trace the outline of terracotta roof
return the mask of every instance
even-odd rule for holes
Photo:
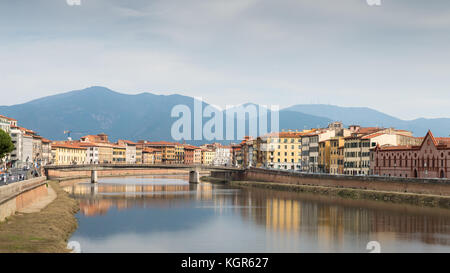
[[[103,140],[102,137],[107,137],[107,135],[105,134],[99,134],[97,135],[87,135],[80,138],[82,140],[88,139],[89,141],[93,142],[104,143],[108,143],[107,140]]]
[[[78,145],[72,144],[66,144],[54,143],[56,144],[52,144],[52,149],[55,148],[61,148],[78,149],[87,149],[84,147],[82,147]]]
[[[51,143],[51,141],[45,138],[42,138],[42,142],[45,143]]]
[[[176,143],[164,141],[160,141],[156,142],[147,142],[144,144],[148,145],[153,146],[151,145],[156,146],[172,146],[181,145],[178,143]]]
[[[17,126],[17,127],[14,128],[18,128],[20,130],[30,134],[34,134],[36,133],[32,130],[22,127]]]
[[[110,144],[111,147],[119,149],[119,148],[122,149],[126,149],[126,146],[117,144]]]
[[[369,139],[374,138],[385,134],[387,133],[374,133],[376,134],[372,134],[366,135],[361,137],[361,139]]]
[[[87,142],[81,142],[77,145],[84,147],[99,147],[99,143]]]
[[[385,151],[402,150],[410,150],[418,148],[418,146],[404,145],[400,146],[381,146],[377,148],[381,151]]]
[[[1,115],[0,116],[0,117],[11,121],[17,121],[17,120],[12,118]]]
[[[377,127],[376,127],[364,127],[360,128],[357,132],[359,134],[369,134],[374,133],[385,129]]]
[[[122,142],[130,145],[137,145],[137,143],[127,140],[118,140],[118,142]]]
[[[143,152],[146,153],[161,152],[161,151],[160,149],[150,148],[147,148],[143,149]]]
[[[439,137],[434,139],[436,140],[438,144],[450,144],[450,138],[448,137]]]

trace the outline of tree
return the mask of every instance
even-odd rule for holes
[[[1,160],[8,154],[12,152],[15,148],[15,147],[10,136],[6,132],[1,129],[0,130],[0,160]]]

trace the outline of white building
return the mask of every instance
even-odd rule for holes
[[[230,166],[231,164],[231,148],[227,146],[217,146],[215,149],[215,154],[212,163],[215,166]]]
[[[11,139],[15,147],[14,151],[11,154],[10,159],[14,168],[21,168],[30,165],[33,161],[33,136],[28,133],[32,131],[22,128],[16,126],[12,126],[10,133]]]
[[[11,154],[10,161],[11,159],[12,165],[12,166],[16,168],[20,168],[24,166],[24,161],[22,149],[23,145],[23,134],[22,132],[19,128],[16,127],[12,128],[10,133],[11,139],[15,147],[15,149]]]
[[[23,134],[22,139],[22,162],[24,165],[28,165],[33,163],[33,135]]]
[[[137,158],[137,151],[136,146],[137,144],[131,141],[125,140],[119,140],[118,143],[120,145],[125,145],[126,147],[126,163],[129,164],[136,164]]]
[[[99,146],[94,143],[84,142],[86,143],[80,142],[80,146],[86,148],[86,164],[98,164],[100,163],[99,156]]]
[[[11,132],[10,131],[10,123],[7,117],[1,116],[0,114],[0,129],[6,132],[7,133]]]

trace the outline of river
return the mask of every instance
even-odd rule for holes
[[[450,252],[450,209],[430,208],[365,200],[352,200],[320,195],[287,192],[253,188],[234,188],[229,186],[206,183],[196,184],[189,184],[187,176],[147,176],[145,177],[104,178],[94,185],[84,181],[66,182],[64,188],[72,196],[80,201],[80,212],[76,215],[79,227],[69,240],[79,242],[82,252],[161,252],[165,253],[232,252],[370,252],[366,248],[368,243],[372,241],[378,242],[382,252]]]

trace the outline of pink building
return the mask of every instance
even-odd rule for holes
[[[417,146],[378,146],[371,151],[371,173],[375,175],[401,177],[426,178],[450,178],[450,138],[435,138],[430,130],[423,140],[421,145]]]

